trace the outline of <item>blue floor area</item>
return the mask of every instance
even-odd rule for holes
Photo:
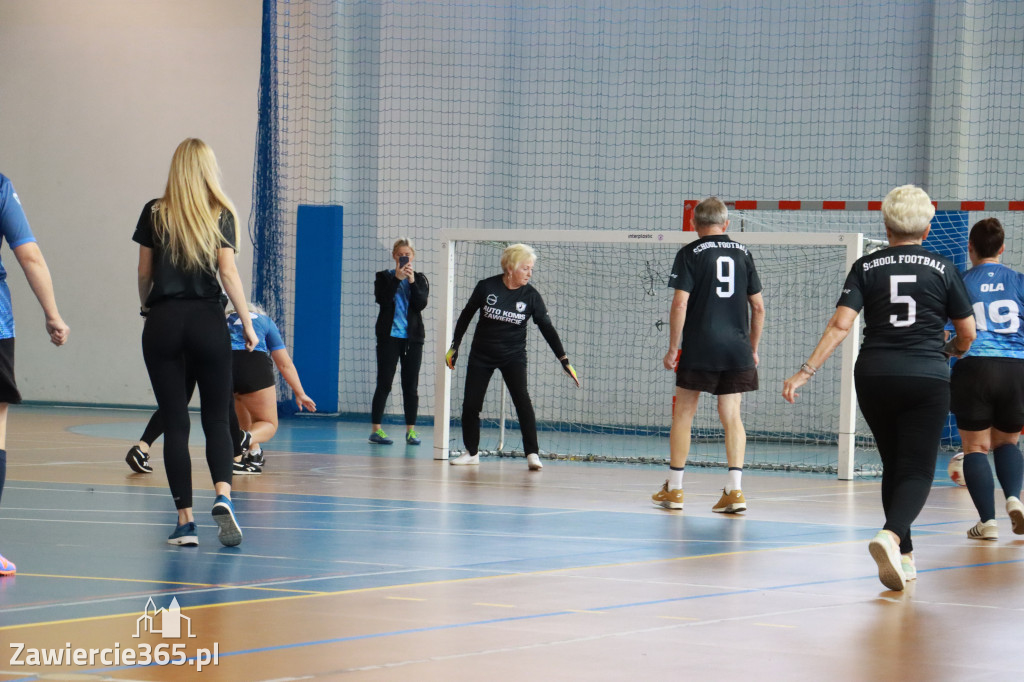
[[[135,611],[140,597],[188,593],[191,605],[233,602],[465,578],[541,571],[867,539],[877,529],[745,519],[723,524],[721,518],[669,514],[621,513],[551,507],[479,505],[234,490],[235,508],[246,538],[240,548],[221,547],[209,511],[213,502],[212,491],[196,490],[195,506],[201,546],[194,548],[171,547],[164,542],[175,526],[166,487],[63,484],[8,480],[0,513],[4,553],[19,564],[19,576],[0,581],[0,618],[5,626]],[[329,456],[318,460],[323,468],[346,464],[356,457],[432,459],[431,426],[422,429],[423,446],[367,444],[367,425],[328,419],[285,419],[267,451]],[[79,423],[68,430],[81,435],[133,442],[144,427],[146,414],[137,419],[108,423]],[[554,462],[548,466],[662,469],[654,465]],[[202,447],[201,429],[194,415],[193,444]],[[940,457],[938,484],[943,485],[945,464]],[[802,474],[823,481],[821,474]]]
[[[723,552],[865,539],[872,530],[750,520],[725,524],[719,519],[662,514],[607,513],[586,511],[235,492],[235,508],[246,537],[240,549],[220,546],[210,514],[212,495],[197,495],[195,506],[201,546],[181,549],[163,543],[174,527],[165,489],[124,486],[87,486],[12,482],[7,488],[0,519],[3,523],[5,552],[32,569],[0,583],[0,612],[6,625],[120,613],[136,608],[143,595],[190,594],[189,605],[220,603],[473,577],[711,554]]]

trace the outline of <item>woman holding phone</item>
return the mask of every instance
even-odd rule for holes
[[[377,379],[371,412],[372,432],[368,441],[373,444],[389,444],[393,442],[382,429],[382,418],[398,364],[401,359],[401,380],[406,428],[406,444],[419,446],[420,442],[415,430],[418,407],[418,381],[425,335],[421,312],[427,305],[429,289],[428,278],[414,270],[415,249],[410,239],[403,237],[394,242],[391,255],[395,262],[395,268],[377,272],[374,285],[375,299],[380,308],[375,328],[376,335]]]

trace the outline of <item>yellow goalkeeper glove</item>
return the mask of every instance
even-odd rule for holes
[[[563,370],[575,383],[577,387],[580,387],[579,379],[576,371],[570,363],[567,356],[560,360]]]
[[[453,345],[447,352],[445,356],[445,363],[448,368],[453,370],[458,354],[458,350]]]

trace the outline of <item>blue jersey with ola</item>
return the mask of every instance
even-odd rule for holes
[[[964,357],[991,357],[1024,358],[1024,286],[1024,275],[1004,265],[997,263],[982,263],[970,269],[963,278],[972,301],[977,329],[977,337]]]
[[[33,235],[17,195],[12,184],[8,178],[0,173],[0,238],[6,240],[11,250],[23,244],[36,241]],[[13,338],[15,334],[13,312],[10,291],[6,281],[7,272],[0,261],[0,338]]]
[[[260,314],[250,311],[249,314],[259,342],[254,350],[269,353],[285,348],[280,332],[273,320],[266,315]],[[245,343],[244,328],[237,313],[232,313],[226,318],[231,338],[231,345],[233,350],[246,350]]]

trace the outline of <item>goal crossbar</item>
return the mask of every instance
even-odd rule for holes
[[[620,230],[557,230],[441,229],[441,267],[444,275],[435,287],[435,297],[440,303],[435,358],[443,358],[452,341],[454,322],[464,302],[454,300],[456,264],[456,243],[461,242],[488,242],[540,244],[558,242],[621,244],[639,243],[672,245],[678,248],[699,238],[695,232],[635,232]],[[860,341],[860,327],[855,325],[842,345],[841,393],[838,434],[838,479],[851,480],[854,474],[856,415],[853,370]],[[821,233],[743,232],[735,235],[738,241],[750,246],[764,245],[793,246],[839,246],[845,249],[844,271],[848,271],[863,252],[863,233]],[[435,404],[434,459],[447,460],[449,456],[451,412],[451,375],[444,362],[435,362]],[[765,387],[765,390],[773,391],[782,387]],[[495,270],[500,267],[496,261]]]

